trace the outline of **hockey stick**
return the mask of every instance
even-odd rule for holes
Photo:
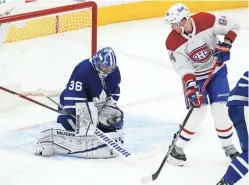
[[[30,98],[26,96],[13,91],[9,89],[5,88],[1,86],[0,85],[0,90],[2,90],[8,93],[18,96],[18,97],[26,100],[39,105],[46,108],[56,112],[60,114],[67,114],[66,112],[55,109],[42,103]]]
[[[129,152],[121,146],[116,143],[113,139],[109,137],[103,132],[97,128],[96,129],[95,133],[94,131],[95,136],[107,145],[113,149],[118,153],[122,155],[122,156],[126,158],[132,155],[131,154],[130,152]],[[0,90],[2,90],[6,92],[17,96],[21,98],[36,104],[51,110],[60,114],[67,115],[69,115],[75,118],[75,116],[71,114],[71,113],[66,110],[51,98],[45,95],[48,99],[55,103],[56,105],[61,107],[62,109],[63,110],[58,110],[51,107],[35,100],[25,96],[13,91],[8,89],[1,86],[0,85]]]
[[[176,142],[178,139],[186,124],[194,109],[193,105],[189,110],[175,138],[172,143],[172,144],[169,149],[165,156],[158,169],[155,173],[149,176],[147,176],[142,179],[142,183],[145,184],[149,183],[157,179],[165,163],[174,147]],[[211,78],[217,66],[217,61],[218,63],[216,56],[214,59],[215,63],[209,74],[202,87],[201,92],[202,93],[203,93]]]

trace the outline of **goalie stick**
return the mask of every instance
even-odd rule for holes
[[[94,133],[97,138],[113,149],[118,153],[122,155],[123,157],[127,158],[131,156],[131,153],[129,152],[124,148],[116,143],[113,139],[109,137],[103,132],[97,128],[96,127],[96,131]],[[69,115],[75,118],[76,117],[66,110],[51,98],[45,95],[44,96],[48,98],[51,101],[62,108],[62,110],[58,110],[51,107],[35,100],[33,99],[18,93],[1,86],[0,85],[0,90],[2,90],[6,92],[17,96],[21,98],[36,104],[51,110],[60,114],[67,115]],[[90,110],[89,111],[90,113]]]
[[[165,163],[174,147],[176,142],[178,139],[188,120],[192,113],[194,109],[193,105],[189,110],[175,138],[172,143],[172,144],[166,154],[157,171],[153,174],[149,176],[147,176],[142,179],[142,183],[145,184],[149,183],[157,179]],[[216,57],[215,56],[214,61],[215,63],[206,80],[205,81],[201,90],[201,93],[203,93],[211,78],[218,64],[216,63],[218,62]]]

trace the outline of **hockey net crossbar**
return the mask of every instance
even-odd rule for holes
[[[0,82],[5,81],[3,85],[13,87],[12,81],[8,81],[9,77],[17,83],[19,87],[14,88],[17,92],[26,96],[39,96],[43,94],[50,96],[59,96],[66,84],[74,67],[84,59],[92,56],[97,51],[97,6],[95,2],[90,1],[88,2],[76,3],[68,5],[60,6],[22,13],[17,13],[0,18],[0,36],[5,35],[4,39],[0,52],[1,57],[0,66]],[[1,73],[5,73],[5,77],[1,77]]]

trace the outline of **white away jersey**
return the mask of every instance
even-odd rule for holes
[[[234,41],[240,29],[239,25],[236,22],[229,18],[224,16],[216,16],[212,14],[208,13],[201,12],[190,17],[193,27],[193,32],[187,36],[188,35],[182,34],[178,34],[173,29],[167,38],[166,43],[166,47],[169,52],[169,54],[173,67],[181,77],[189,73],[196,75],[197,80],[205,79],[208,75],[214,64],[213,59],[213,53],[215,49],[215,46],[218,41],[218,35],[224,35],[226,39]],[[217,68],[215,72],[216,72],[225,65]]]

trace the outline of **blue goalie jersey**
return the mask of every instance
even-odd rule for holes
[[[248,76],[248,72],[247,70],[239,80],[237,83],[235,88],[230,92],[230,96],[229,96],[227,104],[228,107],[237,105],[242,106],[248,106],[248,83],[249,79]]]
[[[106,77],[101,80],[90,59],[86,59],[77,65],[74,69],[68,82],[66,87],[60,96],[60,104],[71,113],[75,116],[75,103],[80,102],[94,102],[97,107],[103,105],[106,101],[107,98],[112,97],[114,101],[118,101],[120,93],[120,89],[119,85],[121,81],[121,77],[120,72],[117,66],[114,71]],[[57,122],[61,123],[67,119],[71,118],[75,124],[75,119],[70,116],[60,115],[57,120]],[[72,130],[67,128],[66,128],[68,130]]]

